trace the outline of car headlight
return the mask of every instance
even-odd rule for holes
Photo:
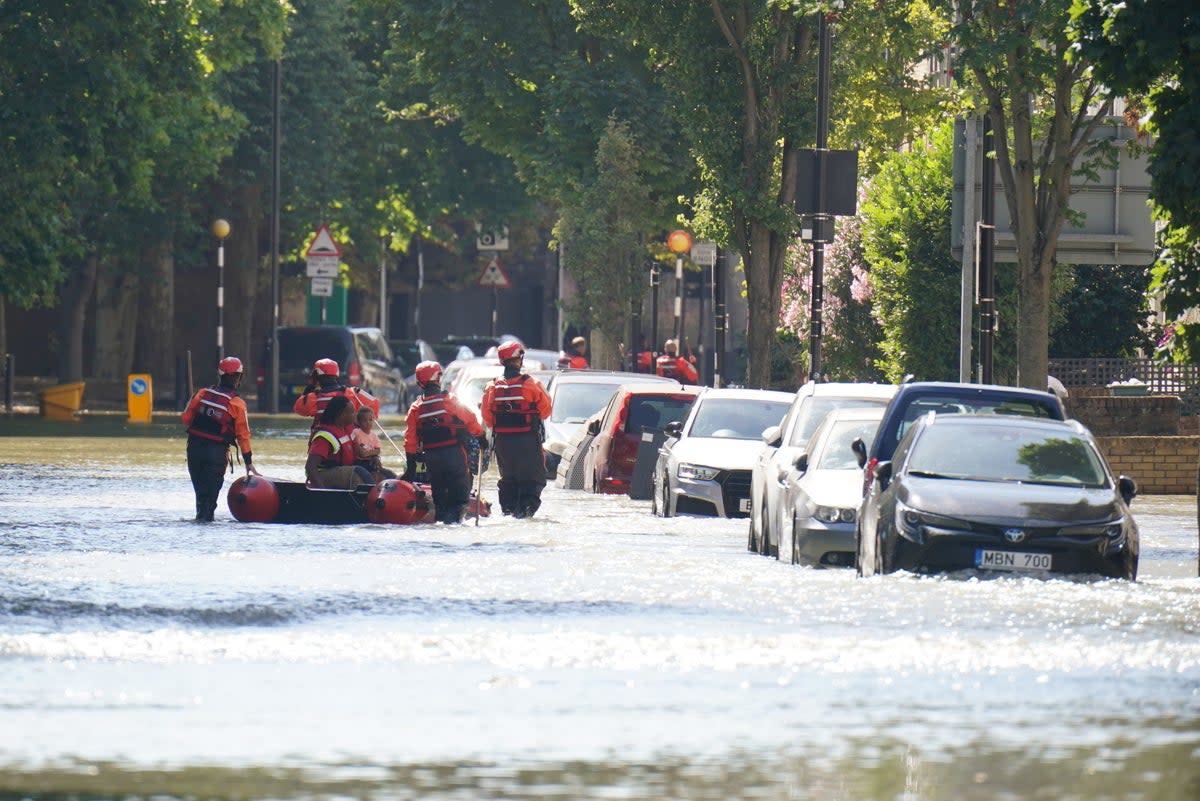
[[[907,538],[919,542],[922,528],[925,522],[924,517],[920,512],[898,500],[895,507],[895,525],[897,530]]]
[[[709,481],[714,480],[721,470],[716,468],[687,463],[680,463],[677,469],[677,476],[681,479]]]
[[[856,518],[856,510],[852,508],[842,508],[818,505],[813,515],[818,520],[824,523],[830,524],[837,523],[853,523]]]
[[[1060,530],[1060,535],[1071,537],[1093,538],[1099,536],[1104,536],[1111,540],[1116,540],[1121,538],[1124,532],[1124,518],[1119,518],[1113,521],[1082,525],[1065,527]]]

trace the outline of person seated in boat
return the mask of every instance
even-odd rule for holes
[[[340,368],[337,362],[328,358],[321,358],[314,363],[308,384],[294,405],[293,410],[298,415],[314,418],[312,432],[315,433],[320,416],[331,399],[335,397],[347,397],[355,410],[364,407],[370,407],[377,417],[380,412],[380,401],[370,393],[361,388],[344,386],[340,378]]]
[[[356,464],[356,457],[352,437],[355,420],[355,408],[347,397],[339,396],[330,399],[318,419],[318,423],[309,444],[308,457],[304,468],[309,487],[329,489],[353,489],[362,484],[374,484],[374,479],[368,470]]]
[[[381,442],[378,435],[374,433],[375,415],[370,407],[364,406],[358,409],[356,415],[356,425],[352,433],[352,438],[356,459],[356,464],[363,467],[371,472],[376,482],[386,479],[396,478],[396,473],[383,467],[381,463]]]

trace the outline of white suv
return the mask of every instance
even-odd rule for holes
[[[751,475],[751,510],[749,526],[748,550],[765,555],[779,556],[779,545],[786,518],[790,523],[790,510],[784,510],[784,483],[796,460],[828,412],[834,409],[870,406],[885,407],[898,388],[894,385],[865,383],[818,383],[808,382],[799,388],[781,424],[767,429],[762,434],[763,445],[755,461]]]

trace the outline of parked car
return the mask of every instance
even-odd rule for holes
[[[853,566],[855,557],[855,525],[861,500],[861,472],[850,444],[856,439],[871,443],[885,407],[875,406],[834,409],[827,414],[783,480],[782,505],[786,515],[778,558],[789,563],[810,566]]]
[[[753,461],[761,444],[761,432],[766,428],[778,424],[789,408],[794,393],[751,389],[704,389],[696,398],[684,422],[668,424],[665,429],[669,438],[660,450],[653,474],[652,512],[667,517],[682,514],[729,517],[744,517],[750,514],[750,474]]]
[[[786,415],[781,423],[762,432],[760,447],[751,472],[751,510],[748,541],[749,550],[766,555],[778,555],[781,535],[790,521],[790,512],[782,498],[784,478],[825,416],[834,408],[869,407],[884,408],[896,391],[896,385],[864,383],[818,383],[808,382],[799,388]]]
[[[673,386],[681,385],[674,379],[643,374],[600,370],[572,370],[560,372],[556,370],[551,372],[549,381],[539,378],[546,387],[552,403],[552,416],[545,422],[546,437],[543,444],[548,478],[554,478],[564,451],[573,434],[592,415],[603,410],[616,389],[623,384],[664,382]]]
[[[471,358],[475,355],[467,345],[458,345],[451,343],[432,343],[431,346],[437,359],[444,367],[457,359]]]
[[[1126,476],[1114,479],[1090,433],[1078,422],[1015,416],[929,413],[911,423],[889,461],[879,461],[860,517],[857,556],[860,576],[897,571],[928,572],[973,569],[1030,573],[1084,573],[1136,580],[1140,544],[1138,530],[1128,507],[1136,493],[1136,484]]]
[[[581,490],[585,488],[584,473],[587,451],[596,434],[590,433],[593,428],[597,429],[607,407],[606,407],[590,417],[572,433],[564,446],[561,458],[558,463],[555,484],[559,488],[571,490]]]
[[[913,422],[928,413],[962,413],[1036,417],[1063,420],[1066,416],[1059,398],[1052,393],[1017,387],[946,382],[915,382],[900,385],[886,408],[876,436],[869,446],[864,443],[853,443],[860,467],[864,468],[862,492],[866,494],[874,477],[878,464],[891,459],[897,445]]]
[[[424,361],[437,361],[437,355],[432,346],[423,339],[416,339],[402,340],[389,340],[389,344],[396,357],[403,362],[402,370],[405,376],[406,404],[410,402],[420,394],[420,389],[416,383],[415,372],[417,365]]]
[[[672,422],[683,421],[701,387],[664,385],[660,382],[624,384],[615,390],[601,418],[588,424],[589,432],[594,435],[586,451],[584,466],[584,489],[591,492],[618,494],[628,493],[642,432],[663,428]]]
[[[465,362],[455,373],[453,379],[445,384],[451,393],[461,402],[475,413],[477,418],[482,422],[480,407],[484,391],[490,382],[503,374],[503,365],[493,359],[477,358]]]
[[[465,336],[449,335],[444,338],[443,344],[469,348],[476,357],[482,357],[486,355],[489,349],[498,347],[501,342],[500,338],[480,335],[471,335]]]
[[[379,328],[328,325],[316,326],[282,327],[277,332],[279,347],[279,405],[281,411],[290,411],[296,400],[308,384],[314,362],[322,358],[331,358],[338,363],[342,380],[347,386],[361,387],[379,399],[382,409],[403,411],[406,405],[402,362],[397,360]],[[266,409],[268,393],[265,369],[260,369],[258,379],[260,407]],[[269,355],[262,362],[269,365]]]

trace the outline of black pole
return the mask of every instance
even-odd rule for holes
[[[994,148],[994,136],[990,114],[983,117],[984,134],[983,139],[984,158],[981,167],[982,191],[978,257],[979,261],[980,351],[981,364],[980,381],[986,384],[994,383],[995,288],[993,262],[994,258],[995,186],[994,160],[989,156]]]
[[[5,372],[4,393],[6,412],[7,416],[12,416],[13,412],[14,380],[15,380],[14,367],[15,362],[14,357],[11,353],[5,354]]]
[[[649,347],[651,353],[655,354],[659,346],[658,333],[658,307],[660,276],[657,262],[651,269],[650,275],[651,297],[651,340]]]
[[[718,250],[713,268],[713,303],[714,329],[714,364],[713,387],[723,387],[722,377],[725,365],[725,340],[727,324],[724,291],[724,278],[721,264],[726,255],[723,251]]]
[[[813,222],[813,242],[810,323],[810,379],[820,382],[823,368],[822,350],[823,276],[825,245],[830,233],[829,217],[826,213],[826,161],[828,150],[831,38],[830,28],[826,15],[822,12],[818,17],[818,40],[819,38],[815,169],[814,174],[816,209]]]
[[[271,289],[272,319],[269,336],[270,365],[269,370],[270,379],[269,386],[270,397],[266,408],[273,414],[279,414],[279,372],[278,331],[280,320],[280,276],[279,271],[281,186],[280,175],[281,129],[280,99],[281,95],[281,65],[278,57],[273,64],[272,98],[272,204],[270,230],[271,266]]]

